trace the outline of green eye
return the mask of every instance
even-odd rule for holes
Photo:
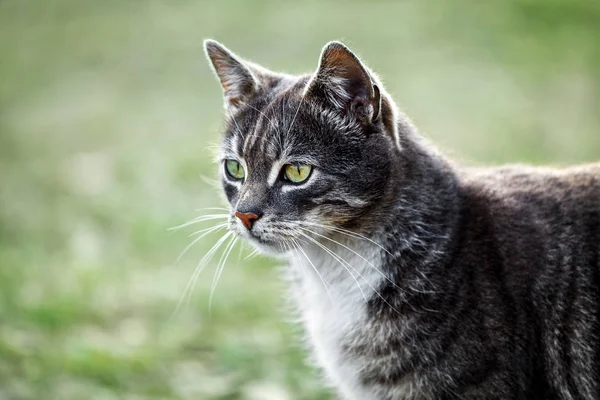
[[[238,161],[229,159],[231,160],[226,160],[225,165],[228,175],[235,179],[242,180],[245,176],[245,171],[241,164]]]
[[[284,179],[294,183],[300,183],[306,180],[310,176],[312,168],[310,165],[302,164],[289,164],[284,167]]]

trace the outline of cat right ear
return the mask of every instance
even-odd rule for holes
[[[344,44],[335,41],[327,43],[322,51],[318,68],[312,80],[308,85],[307,92],[317,97],[325,98],[331,106],[341,114],[368,124],[372,123],[379,119],[381,107],[381,95],[380,88],[375,85],[369,72],[356,55],[349,50]]]
[[[232,52],[224,46],[216,41],[208,39],[204,41],[204,47],[207,58],[209,59],[214,71],[218,78],[223,89],[225,100],[226,109],[237,108],[243,103],[247,101],[254,95],[258,88],[258,80],[246,64]]]

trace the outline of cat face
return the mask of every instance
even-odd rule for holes
[[[330,43],[324,48],[318,69],[313,75],[296,77],[275,73],[241,60],[223,46],[213,41],[205,41],[206,51],[224,90],[227,119],[219,153],[222,187],[231,207],[230,228],[262,250],[271,253],[282,253],[322,235],[328,235],[339,229],[358,230],[367,223],[389,189],[391,161],[399,146],[393,124],[387,124],[392,107],[384,97],[373,76],[347,48],[339,43]]]

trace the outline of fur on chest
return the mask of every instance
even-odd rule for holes
[[[297,252],[291,262],[293,279],[292,288],[293,295],[316,364],[322,368],[331,385],[337,389],[344,399],[353,400],[367,400],[384,398],[403,399],[413,398],[413,383],[408,380],[405,385],[394,388],[365,384],[362,376],[366,368],[386,360],[372,358],[361,350],[369,347],[374,343],[380,344],[387,339],[380,326],[371,319],[367,302],[372,296],[377,296],[385,277],[382,270],[380,253],[370,245],[362,249],[330,248],[334,255],[318,248],[307,248],[302,252]],[[396,394],[389,398],[390,390]]]

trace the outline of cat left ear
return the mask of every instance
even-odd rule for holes
[[[380,117],[381,103],[381,94],[379,88],[374,84],[368,71],[358,58],[343,44],[335,41],[326,44],[322,51],[318,68],[307,90],[307,94],[324,97],[328,103],[341,113],[365,123],[373,123]]]
[[[221,44],[213,40],[208,39],[204,41],[204,47],[206,55],[210,62],[221,84],[224,94],[226,108],[237,108],[244,102],[248,101],[255,93],[258,89],[258,80],[247,65],[231,51]]]

